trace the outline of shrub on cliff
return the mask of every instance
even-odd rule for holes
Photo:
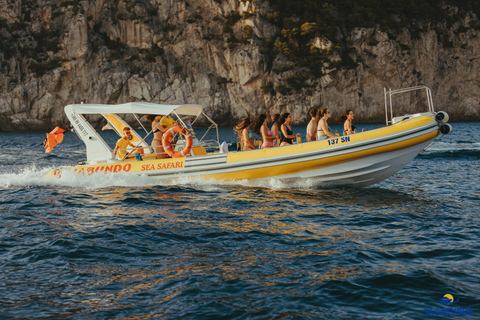
[[[44,63],[40,63],[34,62],[30,63],[29,68],[37,77],[41,77],[42,76],[48,72],[61,66],[61,61],[57,59],[54,59]]]

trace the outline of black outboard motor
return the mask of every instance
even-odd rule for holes
[[[453,129],[451,125],[447,123],[443,124],[441,124],[439,129],[442,134],[447,134],[451,133]]]
[[[449,117],[447,113],[443,111],[441,111],[437,113],[436,112],[435,119],[439,124],[439,129],[442,134],[447,134],[451,133],[453,129],[451,125],[447,123],[449,119]]]
[[[435,116],[435,120],[440,123],[447,123],[449,119],[449,117],[447,113],[443,111],[439,111]]]

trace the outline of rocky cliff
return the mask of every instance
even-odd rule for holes
[[[197,103],[206,107],[206,113],[221,125],[231,125],[247,115],[292,112],[296,123],[306,123],[310,107],[329,106],[334,116],[345,109],[353,109],[358,123],[384,121],[384,87],[393,89],[424,84],[432,89],[435,108],[449,113],[453,121],[480,121],[480,41],[478,16],[473,11],[458,15],[454,7],[446,8],[452,12],[453,21],[428,25],[420,29],[400,28],[394,35],[378,26],[337,29],[336,41],[310,30],[315,23],[304,23],[300,28],[281,28],[276,21],[277,9],[265,0],[244,1],[232,0],[139,0],[29,1],[29,0],[0,1],[0,131],[23,130],[45,130],[68,123],[63,111],[64,105],[76,103],[122,103],[130,101],[149,101],[168,104],[182,102]],[[307,45],[308,55],[303,64],[287,42],[289,31],[298,34]],[[399,113],[409,113],[422,106],[420,95],[407,95],[398,102]]]

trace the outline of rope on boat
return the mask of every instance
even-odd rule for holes
[[[434,140],[433,142],[423,149],[420,153],[423,153],[432,146],[441,140],[445,135],[446,134],[442,134],[439,138]]]

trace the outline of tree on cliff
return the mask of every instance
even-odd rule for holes
[[[468,42],[480,28],[477,14],[480,10],[480,0],[412,0],[404,1],[382,0],[216,0],[208,3],[202,0],[171,1],[163,0],[116,1],[14,0],[16,5],[0,2],[0,119],[2,130],[41,129],[66,120],[60,111],[65,104],[82,102],[116,103],[134,100],[171,102],[180,100],[197,101],[205,105],[215,120],[226,125],[247,114],[288,108],[293,104],[300,105],[298,113],[300,119],[313,104],[321,103],[324,88],[335,84],[336,79],[347,78],[350,71],[374,69],[378,53],[375,49],[380,41],[391,43],[402,57],[414,50],[412,41],[404,43],[406,35],[414,40],[431,31],[435,33],[438,48],[444,49],[452,65],[460,56],[456,53],[449,54],[447,49],[469,49]],[[368,92],[355,92],[347,99],[360,107],[376,105]],[[408,84],[412,86],[425,79],[426,71],[412,67]],[[436,71],[440,77],[447,77],[444,57]],[[355,35],[363,28],[376,31],[364,33],[360,46]],[[475,61],[466,54],[465,60]],[[378,76],[372,71],[370,77]],[[381,32],[382,40],[376,37]]]

